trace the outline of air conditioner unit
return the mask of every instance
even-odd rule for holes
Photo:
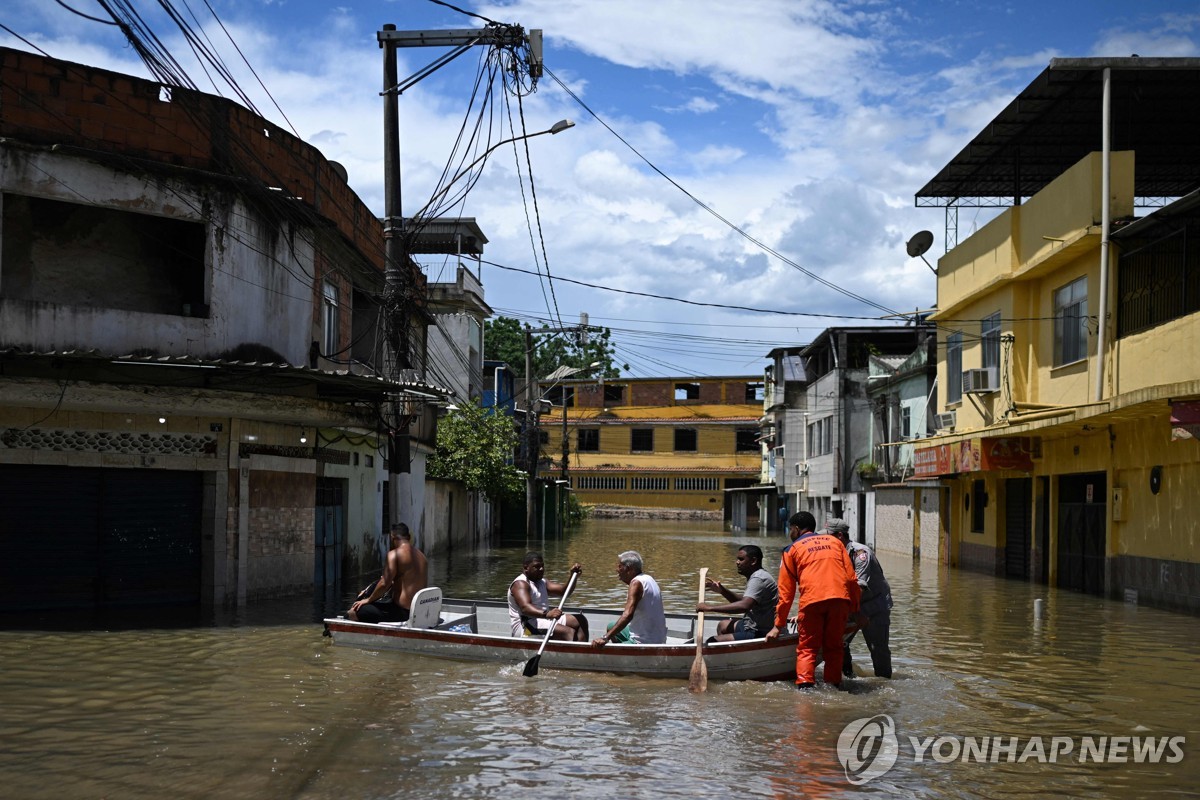
[[[799,477],[801,477],[808,474],[808,470],[809,468],[807,463],[798,463],[794,465],[795,467],[795,474]]]
[[[956,424],[956,411],[950,411],[942,413],[935,414],[935,427],[939,430],[951,430],[955,428]]]
[[[967,393],[990,393],[998,390],[998,370],[994,367],[964,370],[962,376],[962,392]]]

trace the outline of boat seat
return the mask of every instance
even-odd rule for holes
[[[415,629],[426,629],[436,627],[440,622],[440,614],[442,603],[442,593],[440,587],[428,587],[419,591],[414,595],[407,627]]]

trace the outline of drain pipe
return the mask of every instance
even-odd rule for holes
[[[1102,235],[1100,247],[1100,286],[1097,349],[1097,359],[1096,380],[1093,401],[1099,403],[1103,398],[1108,307],[1111,209],[1111,68],[1105,67],[1103,71],[1102,106]]]

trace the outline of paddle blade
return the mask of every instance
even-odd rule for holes
[[[697,653],[696,657],[693,663],[689,677],[689,691],[693,693],[701,693],[706,692],[708,680],[706,663],[701,653]]]
[[[539,653],[529,660],[525,666],[522,674],[526,677],[532,677],[538,675],[538,669],[541,656]]]

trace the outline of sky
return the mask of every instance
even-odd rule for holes
[[[438,2],[431,0],[171,0],[220,56],[254,108],[346,167],[352,187],[376,214],[384,214],[382,56],[375,34],[387,23],[403,31],[479,28],[488,20],[543,30],[546,74],[520,98],[478,80],[487,48],[476,47],[404,90],[399,99],[403,213],[412,216],[464,167],[498,141],[570,118],[575,128],[497,147],[444,196],[462,200],[441,213],[475,218],[487,237],[481,279],[494,313],[552,327],[577,325],[581,314],[612,331],[616,360],[628,377],[760,376],[771,348],[809,343],[829,326],[887,324],[936,303],[934,274],[921,259],[908,257],[904,243],[920,229],[934,233],[930,262],[944,251],[944,210],[915,207],[914,194],[1057,56],[1200,56],[1200,9],[1194,1],[1156,0],[1134,4],[1104,0],[922,0],[913,3],[872,0],[517,0]],[[109,19],[97,0],[5,0],[0,45],[145,77],[150,74],[115,26],[86,18]],[[137,11],[201,90],[234,98],[234,89],[197,63],[177,25],[152,0],[119,0]],[[449,52],[446,47],[399,48],[401,80],[417,74]],[[481,107],[491,136],[473,149],[455,143],[465,122],[479,117]],[[435,257],[420,258],[430,281],[454,281],[454,263]],[[958,221],[960,241],[996,212],[963,208]]]

